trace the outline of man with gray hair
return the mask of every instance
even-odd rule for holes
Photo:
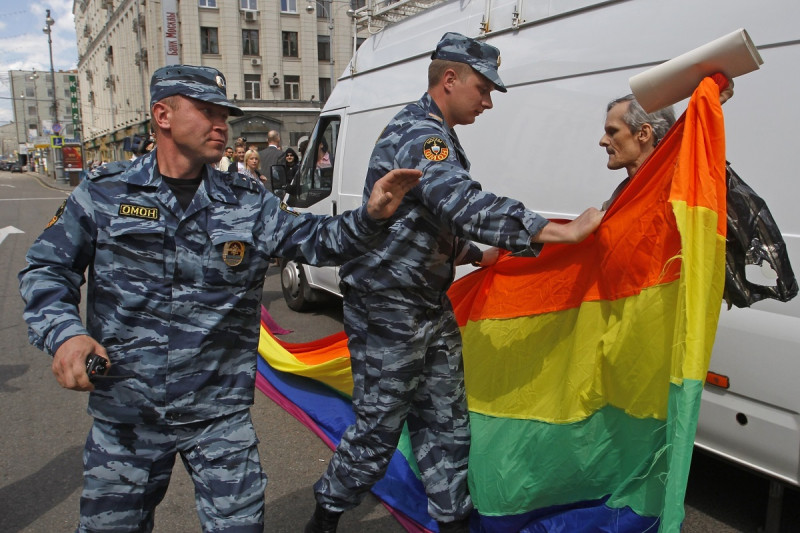
[[[605,211],[611,203],[625,187],[644,162],[653,152],[656,146],[665,136],[676,120],[672,105],[649,113],[645,112],[632,93],[608,102],[604,128],[605,132],[599,143],[606,151],[608,155],[607,167],[612,170],[627,169],[627,178],[620,183],[606,202],[601,206]],[[733,94],[733,80],[727,79],[727,85],[720,91],[720,103],[725,103]]]
[[[606,210],[610,204],[624,188],[675,122],[675,115],[671,105],[649,114],[645,112],[632,93],[609,102],[604,127],[605,132],[599,143],[606,151],[608,155],[607,167],[612,170],[626,169],[628,176],[617,186],[610,199],[603,204],[602,209]]]

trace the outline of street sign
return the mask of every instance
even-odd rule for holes
[[[63,146],[63,142],[64,138],[61,136],[53,135],[51,136],[50,137],[50,146],[53,148],[62,148]]]
[[[58,124],[57,122],[52,125],[52,129],[53,133],[57,134],[61,133],[62,129],[62,127],[59,122]]]

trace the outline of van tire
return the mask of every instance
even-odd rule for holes
[[[288,307],[293,310],[299,312],[309,311],[314,300],[311,287],[309,285],[302,265],[292,260],[281,259],[281,284],[283,295]]]

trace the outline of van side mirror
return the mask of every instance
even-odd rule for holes
[[[286,169],[285,165],[276,164],[271,166],[270,169],[271,186],[273,191],[276,196],[281,197],[285,196],[287,183],[286,174]]]

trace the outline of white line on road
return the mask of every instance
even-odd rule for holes
[[[0,229],[0,245],[4,241],[7,236],[11,234],[20,234],[25,232],[13,226],[8,226]]]

